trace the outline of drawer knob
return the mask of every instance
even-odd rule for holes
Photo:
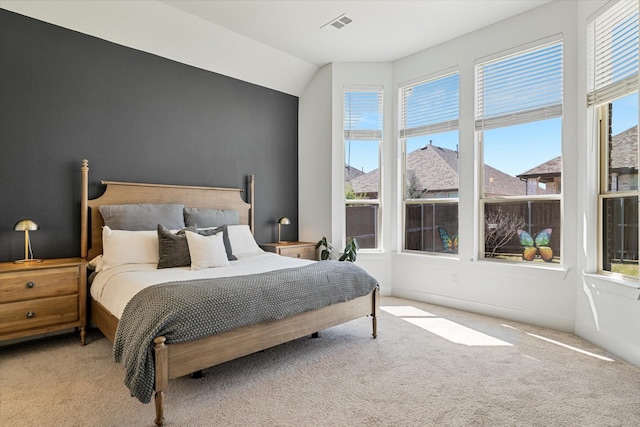
[[[31,311],[27,312],[26,317],[29,319],[31,319],[35,317],[35,313],[36,312]]]
[[[26,289],[27,288],[30,289],[35,287],[35,283],[31,281],[30,281],[25,284]]]
[[[301,256],[301,255],[299,252],[297,255],[297,258],[300,258]]]

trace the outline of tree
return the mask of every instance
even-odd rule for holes
[[[356,199],[365,199],[366,197],[364,193],[356,193],[351,183],[347,182],[345,185],[345,199],[349,200]]]
[[[485,216],[485,256],[491,258],[495,257],[496,252],[509,241],[518,230],[522,228],[525,224],[524,218],[513,213],[503,213],[501,207],[498,207],[497,210],[487,212]]]
[[[426,189],[420,189],[418,186],[418,179],[416,173],[412,170],[407,170],[407,199],[418,199],[422,197]]]

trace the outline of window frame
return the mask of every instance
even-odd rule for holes
[[[402,158],[401,163],[401,170],[399,174],[401,178],[402,203],[401,222],[402,238],[397,240],[401,244],[400,252],[432,256],[459,257],[458,250],[454,253],[407,249],[407,207],[419,205],[436,205],[455,204],[459,207],[459,196],[452,197],[424,197],[412,199],[407,198],[408,183],[407,168],[407,140],[412,137],[434,135],[440,133],[458,131],[458,148],[459,146],[459,121],[460,91],[459,87],[460,81],[460,72],[459,67],[453,67],[433,74],[400,84],[398,88],[398,141]],[[457,115],[455,119],[450,118],[439,122],[432,122],[413,128],[405,127],[406,113],[404,91],[429,83],[448,78],[455,75],[457,78],[458,91],[456,99],[457,103]],[[459,195],[460,183],[458,173],[458,183],[457,194]],[[410,132],[417,129],[424,129],[417,132]],[[459,209],[458,211],[458,225],[459,223]]]
[[[503,196],[486,196],[484,183],[485,177],[485,131],[489,130],[539,122],[553,118],[560,118],[560,150],[562,155],[564,144],[564,53],[564,40],[562,34],[558,34],[520,46],[483,58],[476,60],[474,78],[476,87],[475,94],[475,141],[477,149],[476,162],[476,190],[478,194],[478,233],[477,237],[478,247],[477,256],[479,260],[529,266],[536,268],[563,268],[564,262],[564,241],[563,236],[564,222],[564,199],[563,194],[565,173],[565,166],[563,161],[560,173],[560,192],[555,194]],[[480,68],[485,64],[494,63],[524,54],[528,51],[534,51],[559,43],[561,52],[561,97],[560,104],[547,108],[536,108],[531,116],[514,111],[495,116],[483,117],[478,114],[484,114],[484,100],[478,101],[479,84],[479,75],[484,79],[484,72]],[[560,254],[558,263],[533,263],[522,260],[503,260],[486,257],[485,242],[485,210],[487,205],[505,203],[529,202],[558,200],[560,207],[560,232],[558,236],[560,240]],[[524,119],[517,122],[509,118],[523,114]],[[502,122],[514,121],[514,123],[502,124]],[[491,123],[489,127],[484,127],[487,122]]]
[[[377,210],[375,218],[375,239],[376,245],[372,248],[366,248],[360,247],[359,252],[363,253],[370,252],[381,252],[383,245],[383,229],[382,216],[383,206],[382,202],[383,198],[383,155],[384,131],[384,86],[380,85],[345,85],[342,90],[342,104],[343,108],[342,121],[343,125],[342,140],[342,154],[343,164],[347,165],[345,161],[347,146],[347,141],[377,141],[377,157],[379,174],[378,177],[378,190],[376,199],[347,199],[345,196],[346,182],[344,173],[345,167],[342,167],[343,174],[341,182],[342,182],[343,217],[342,224],[342,242],[346,245],[349,238],[353,236],[347,236],[347,210],[348,206],[361,205],[377,206]],[[380,117],[380,129],[356,131],[348,129],[346,125],[347,117],[347,107],[345,101],[347,92],[378,92],[378,105]]]
[[[609,4],[588,19],[587,32],[588,63],[587,94],[587,109],[593,118],[593,127],[588,132],[589,138],[597,147],[595,159],[596,163],[597,182],[596,191],[597,195],[595,204],[597,227],[596,273],[603,276],[619,279],[636,284],[640,282],[640,276],[631,276],[604,269],[605,242],[605,225],[604,206],[607,200],[637,197],[640,204],[640,186],[637,190],[611,191],[609,187],[608,150],[611,123],[610,106],[616,100],[636,93],[638,107],[640,107],[640,100],[638,58],[640,50],[637,43],[618,42],[615,38],[614,33],[618,25],[624,26],[633,17],[637,18],[640,7],[637,2],[616,2]],[[633,65],[633,59],[629,54],[628,48],[636,48],[635,75],[629,65]],[[624,53],[616,56],[612,53],[614,45]],[[636,169],[640,168],[640,144],[638,144],[639,155]],[[624,70],[618,78],[614,77],[618,69]],[[640,242],[640,226],[636,237]],[[635,37],[638,38],[638,28],[635,28]],[[635,124],[640,127],[640,116]],[[622,59],[622,63],[616,63],[616,58]]]
[[[596,124],[596,131],[591,135],[598,147],[597,164],[598,177],[597,204],[597,273],[609,277],[622,277],[625,281],[640,282],[640,275],[636,277],[610,271],[604,269],[604,247],[605,243],[604,239],[605,219],[603,213],[606,200],[611,199],[619,199],[633,197],[637,197],[640,204],[640,186],[637,190],[615,191],[609,190],[609,176],[607,164],[608,160],[607,147],[609,136],[608,128],[610,127],[609,106],[616,99],[610,99],[609,101],[590,107],[594,109],[594,113],[597,117]],[[636,93],[640,102],[640,91],[637,90],[623,95],[626,96]],[[638,227],[638,238],[640,241],[640,227]],[[638,167],[640,168],[640,155]]]

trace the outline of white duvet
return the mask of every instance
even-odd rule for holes
[[[280,269],[297,267],[313,263],[314,261],[285,257],[270,252],[260,252],[251,254],[238,255],[238,260],[230,262],[231,266],[204,269],[193,271],[188,267],[157,269],[157,264],[122,264],[99,272],[92,283],[90,291],[92,298],[97,301],[116,317],[120,318],[126,305],[133,296],[144,288],[161,283],[207,278],[224,277],[261,273]]]

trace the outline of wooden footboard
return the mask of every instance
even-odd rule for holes
[[[157,337],[154,341],[155,373],[155,393],[156,425],[162,425],[164,421],[164,395],[170,379],[179,377],[282,344],[349,321],[366,316],[372,316],[372,337],[377,338],[377,317],[379,313],[379,292],[377,289],[369,294],[350,301],[332,305],[279,320],[235,329],[224,333],[188,342],[167,344],[164,337]],[[109,340],[113,343],[118,320],[96,301],[92,300],[91,309],[92,322],[98,327]]]

